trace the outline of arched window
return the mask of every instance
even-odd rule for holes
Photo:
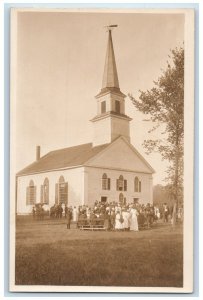
[[[59,183],[64,183],[65,181],[64,177],[61,175],[59,179]]]
[[[34,181],[32,180],[30,180],[29,185],[26,189],[26,205],[34,205],[36,202],[36,186],[34,185]]]
[[[119,177],[119,179],[117,179],[117,190],[120,191],[127,191],[127,180],[125,179],[124,178],[121,174]]]
[[[63,176],[60,176],[59,181],[58,179],[58,183],[55,184],[55,203],[58,204],[66,204],[67,206],[68,202],[68,182],[65,182],[65,180]]]
[[[102,176],[102,190],[110,190],[110,177],[109,179],[107,175],[105,172]]]
[[[105,172],[102,177],[102,179],[107,179],[107,174]]]
[[[35,186],[34,185],[34,181],[32,180],[30,180],[29,185],[31,187]]]
[[[44,203],[49,204],[49,181],[47,177],[44,179],[44,182],[42,186],[41,184],[41,203]]]
[[[141,182],[137,176],[136,176],[134,180],[134,191],[137,192],[141,192]]]

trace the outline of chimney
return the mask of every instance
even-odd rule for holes
[[[40,145],[36,146],[36,160],[37,162],[40,158],[40,146],[38,146]]]

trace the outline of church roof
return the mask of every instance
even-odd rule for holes
[[[120,136],[113,141],[113,142],[93,147],[92,143],[89,143],[62,149],[52,151],[42,157],[38,160],[28,166],[17,173],[17,176],[20,176],[44,172],[68,168],[81,166],[91,161],[96,155],[105,151],[111,147],[115,143],[121,140],[127,144],[149,169],[149,172],[154,173],[154,170],[139,152],[135,149],[131,143],[127,141],[124,137]]]
[[[118,113],[114,111],[109,111],[100,115],[98,115],[92,119],[91,120],[91,121],[95,121],[99,119],[102,119],[109,116],[109,115],[124,119],[126,119],[130,121],[132,120],[130,117],[124,114]]]
[[[112,87],[108,87],[106,88],[102,88],[99,94],[96,95],[96,98],[98,98],[105,95],[109,93],[113,93],[117,95],[122,97],[126,97],[126,95],[121,92],[119,88]]]
[[[17,176],[43,172],[52,170],[57,169],[72,167],[82,165],[91,158],[101,151],[106,148],[109,144],[105,144],[94,147],[92,147],[92,143],[86,143],[88,144],[84,144],[67,148],[57,150],[49,152],[49,153],[42,157],[37,161],[36,161],[17,173]]]

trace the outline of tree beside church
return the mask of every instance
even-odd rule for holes
[[[167,62],[167,68],[158,79],[157,81],[154,81],[154,87],[150,90],[144,91],[140,91],[139,99],[135,99],[131,94],[130,98],[136,109],[148,117],[154,123],[154,127],[149,132],[155,131],[161,124],[164,129],[161,138],[155,139],[149,139],[144,141],[144,146],[148,153],[157,152],[161,154],[163,160],[167,160],[170,164],[166,172],[166,181],[170,195],[177,204],[178,205],[183,203],[183,166],[184,144],[184,48],[175,49],[171,50],[170,62]]]

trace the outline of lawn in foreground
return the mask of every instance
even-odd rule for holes
[[[16,285],[76,285],[107,286],[174,287],[182,287],[183,283],[183,250],[182,227],[178,226],[173,231],[169,225],[155,225],[154,229],[137,232],[84,232],[77,229],[66,230],[65,224],[40,223],[35,222],[17,226],[16,243]]]

